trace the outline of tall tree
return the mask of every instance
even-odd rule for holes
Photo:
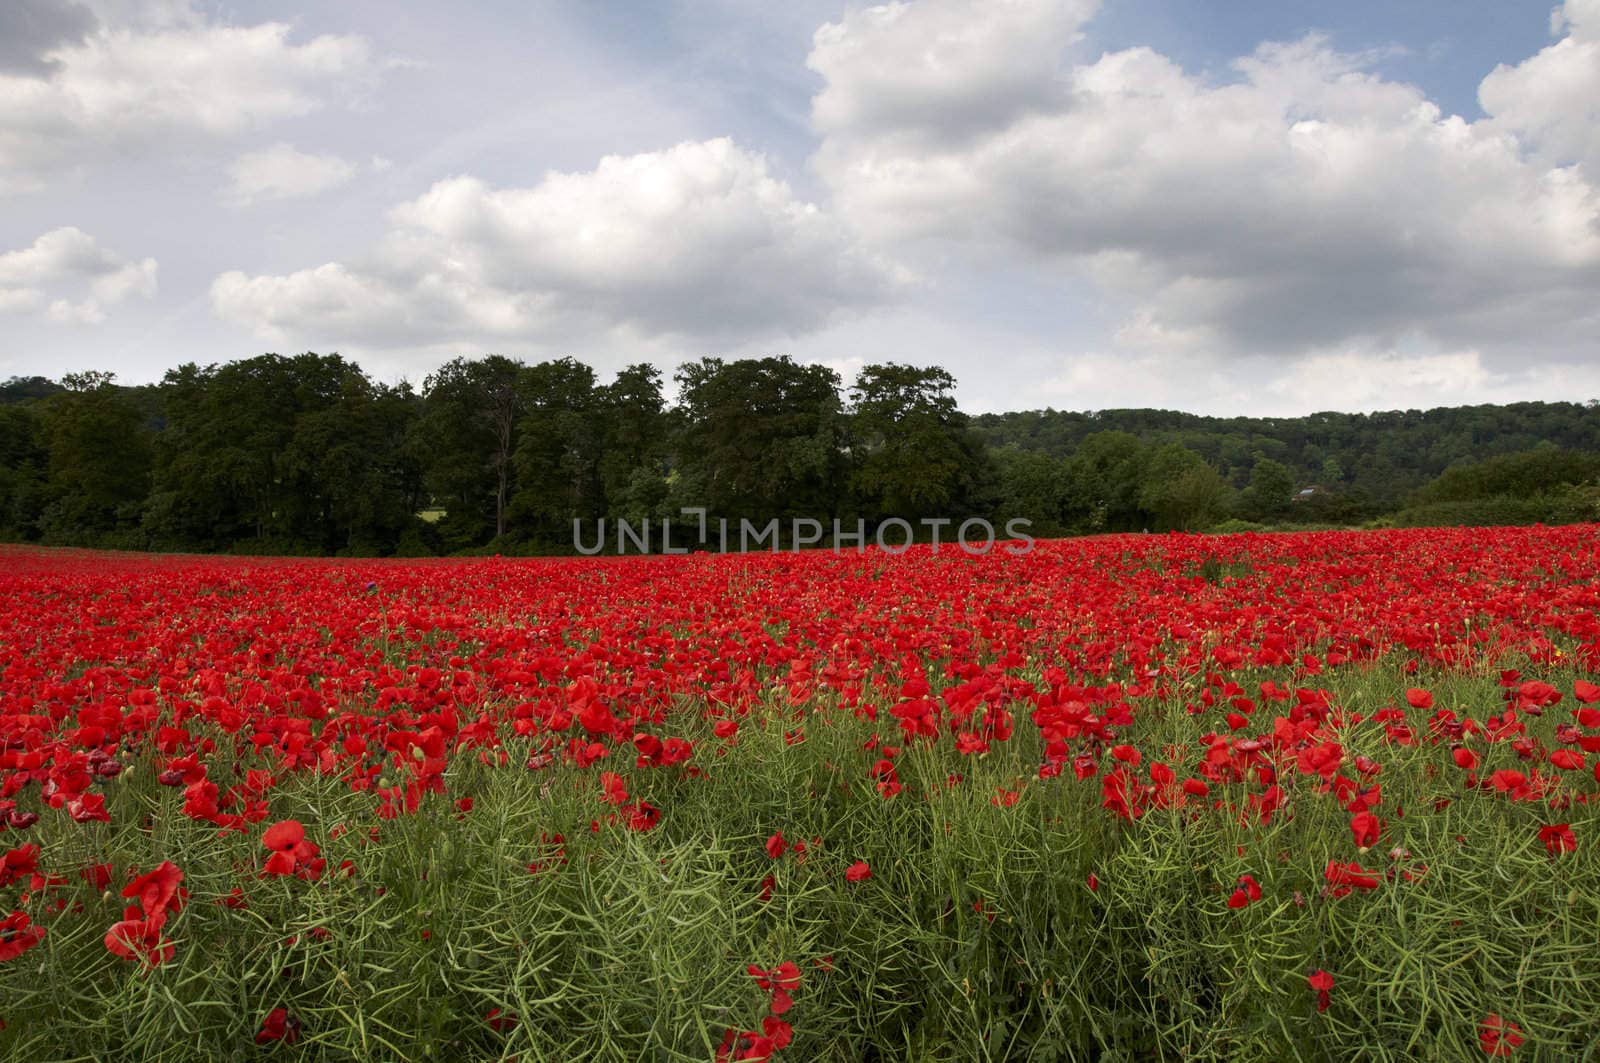
[[[36,401],[0,405],[0,536],[12,539],[32,539],[38,535],[38,519],[45,502],[45,480],[49,457]]]
[[[523,411],[513,463],[518,486],[511,505],[514,529],[542,547],[571,544],[573,520],[590,520],[605,513],[600,459],[605,430],[603,409],[592,369],[570,357],[536,364],[524,370],[518,384]]]
[[[428,487],[447,508],[449,520],[463,539],[477,538],[485,524],[497,539],[507,532],[507,510],[513,490],[513,461],[525,405],[519,385],[524,367],[521,362],[495,354],[479,359],[454,358],[424,380],[425,413],[414,437]]]
[[[955,379],[941,367],[924,368],[890,363],[866,366],[860,371],[850,393],[853,416],[853,455],[858,460],[850,482],[871,515],[879,519],[894,517],[915,521],[932,516],[964,517],[973,507],[979,488],[989,471],[982,444],[969,432],[967,418],[955,405]]]
[[[375,388],[358,367],[338,356],[309,353],[288,357],[271,354],[212,367],[184,366],[168,374],[164,387],[166,428],[158,439],[156,475],[146,526],[155,542],[219,548],[251,538],[273,549],[324,552],[356,548],[385,550],[408,520],[417,495],[415,470],[397,460],[406,422],[414,411],[403,401],[395,408],[386,389]]]
[[[1255,462],[1250,475],[1250,484],[1242,499],[1246,517],[1257,520],[1279,520],[1286,516],[1293,499],[1295,484],[1293,474],[1287,466],[1270,458],[1261,458]]]
[[[603,434],[600,462],[600,473],[608,514],[637,521],[661,513],[669,488],[669,451],[674,418],[666,411],[660,370],[642,362],[622,369],[611,383],[599,389],[598,401],[601,411]]]
[[[94,539],[98,534],[136,528],[150,486],[153,434],[138,406],[114,384],[113,373],[69,374],[66,391],[51,396],[42,405],[43,438],[49,452],[46,491],[49,503],[40,517],[41,529],[48,540],[66,543]]]
[[[835,372],[823,366],[800,365],[785,356],[727,362],[711,357],[682,366],[677,373],[683,421],[678,447],[680,470],[676,499],[684,505],[705,506],[712,515],[732,518],[811,517],[824,520],[841,511],[847,479],[845,453],[846,423],[839,395],[840,380]]]
[[[1198,454],[1180,444],[1170,443],[1152,450],[1146,463],[1139,505],[1151,515],[1155,527],[1161,530],[1196,530],[1214,523],[1226,511],[1229,489],[1222,477]]]
[[[1141,505],[1140,496],[1144,483],[1149,450],[1135,435],[1120,431],[1102,431],[1087,436],[1068,462],[1068,516],[1075,528],[1085,532],[1138,531],[1146,525],[1148,515]]]

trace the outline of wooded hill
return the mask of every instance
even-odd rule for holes
[[[954,404],[954,379],[942,369],[885,364],[866,366],[847,389],[834,371],[781,358],[688,362],[675,373],[676,401],[667,402],[662,374],[647,364],[629,366],[608,383],[573,358],[530,364],[498,356],[452,360],[415,387],[378,383],[340,355],[305,354],[176,367],[158,385],[121,386],[106,372],[12,379],[0,385],[0,535],[13,540],[139,549],[344,554],[567,551],[576,521],[677,518],[682,507],[704,507],[711,519],[861,521],[986,518],[1031,520],[1035,535],[1357,523],[1528,523],[1594,519],[1600,460],[1600,406],[1535,403],[1369,414],[1321,413],[1302,418],[1218,418],[1155,410],[1036,411],[967,417]]]

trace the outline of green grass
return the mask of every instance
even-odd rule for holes
[[[866,779],[877,752],[861,748],[875,729],[897,742],[887,713],[874,725],[820,702],[751,716],[728,747],[692,709],[678,717],[702,774],[634,768],[625,748],[590,769],[525,770],[527,743],[508,742],[509,766],[486,767],[464,752],[417,815],[377,822],[372,799],[337,780],[296,773],[275,787],[269,819],[300,818],[329,861],[323,882],[259,878],[261,828],[227,836],[181,815],[181,791],[157,785],[150,759],[136,752],[108,792],[113,824],[78,825],[52,810],[31,831],[0,836],[0,848],[35,841],[66,910],[35,918],[49,930],[40,946],[0,966],[0,1056],[9,1059],[709,1060],[727,1028],[758,1029],[768,1000],[744,969],[792,960],[804,969],[784,1058],[799,1060],[932,1060],[1482,1059],[1477,1024],[1492,1011],[1521,1025],[1520,1059],[1596,1059],[1600,988],[1600,814],[1587,802],[1560,809],[1464,789],[1445,745],[1394,746],[1369,722],[1341,734],[1347,752],[1380,760],[1386,835],[1368,854],[1355,851],[1346,813],[1307,776],[1282,774],[1290,813],[1264,826],[1230,814],[1156,809],[1130,824],[1102,810],[1099,778],[1037,780],[1040,740],[1019,706],[1017,736],[980,759],[915,745],[897,758],[904,793],[885,801]],[[76,869],[99,861],[146,870],[165,858],[180,865],[191,899],[168,926],[176,958],[148,973],[108,953],[102,939],[127,901],[82,882]],[[1480,720],[1501,706],[1489,676],[1405,676],[1393,661],[1309,680],[1367,714],[1424,684],[1444,706]],[[1180,699],[1142,703],[1127,736],[1151,761],[1170,743],[1189,746],[1180,779],[1219,714],[1188,715]],[[664,811],[656,829],[640,834],[606,823],[597,775],[605,768],[626,774],[631,792]],[[1428,870],[1365,894],[1325,897],[1323,869],[1330,859]],[[302,1025],[298,1045],[253,1043],[266,1012],[281,1005]],[[1540,824],[1570,821],[1579,850],[1553,859],[1536,838]],[[790,839],[821,839],[804,858],[768,859],[763,842],[777,830]],[[1319,1014],[1305,977],[1319,967],[1335,976],[1330,1009]],[[530,874],[550,832],[564,833],[566,864]],[[1238,911],[1226,907],[1237,876],[1258,879],[1264,899]],[[1529,725],[1549,746],[1571,698]],[[1505,744],[1488,746],[1483,771],[1522,765]],[[870,862],[871,879],[849,884],[843,871],[858,858]],[[1235,784],[1213,792],[1239,804],[1260,787]],[[519,1022],[497,1032],[483,1018],[496,1007]],[[244,911],[217,903],[237,886],[249,896]],[[1571,778],[1572,793],[1593,795],[1592,775]],[[1011,808],[991,801],[1003,790],[1021,792]],[[471,795],[476,807],[459,814],[452,799]],[[1421,736],[1429,712],[1407,711]],[[1570,692],[1573,674],[1545,676]],[[1271,705],[1255,721],[1270,731]]]

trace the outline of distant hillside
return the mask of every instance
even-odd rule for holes
[[[1361,496],[1365,507],[1384,512],[1401,506],[1412,493],[1451,467],[1546,446],[1600,453],[1600,403],[1587,404],[1534,402],[1359,414],[1324,412],[1297,418],[1212,417],[1173,411],[1136,409],[1083,412],[1047,410],[977,415],[971,423],[990,447],[1039,451],[1061,459],[1072,456],[1090,434],[1111,431],[1131,433],[1147,444],[1177,443],[1199,454],[1235,488],[1246,488],[1256,461],[1267,458],[1288,467],[1301,490],[1311,485],[1323,491]]]

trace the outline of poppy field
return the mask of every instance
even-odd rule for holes
[[[0,1051],[9,1059],[1025,1060],[1586,1058],[1600,1041],[1600,527],[1574,526],[1285,534],[1104,536],[973,556],[953,548],[599,559],[368,561],[129,555],[0,547]]]

